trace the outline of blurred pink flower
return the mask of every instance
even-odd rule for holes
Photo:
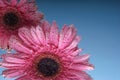
[[[16,39],[14,35],[10,40],[10,44],[13,49],[16,50],[16,53],[10,54],[4,54],[0,57],[2,57],[2,61],[0,63],[1,67],[7,68],[7,70],[4,70],[2,74],[3,75],[8,78],[12,78],[17,77],[17,79],[15,80],[92,80],[92,78],[84,71],[87,70],[93,70],[93,65],[88,62],[89,55],[87,54],[83,54],[85,55],[79,54],[81,51],[80,47],[79,49],[78,46],[78,45],[80,38],[76,33],[76,30],[73,25],[67,26],[68,25],[64,25],[61,31],[59,33],[57,25],[54,21],[51,26],[49,23],[45,21],[40,24],[40,26],[34,27],[33,27],[30,29],[24,27],[24,28],[19,29],[19,36],[22,40],[21,42]]]
[[[8,48],[9,47],[8,42],[11,35],[16,35],[17,37],[18,30],[20,27],[27,26],[25,27],[29,26],[29,27],[33,25],[35,26],[36,25],[43,19],[43,14],[37,11],[37,6],[35,4],[35,0],[18,0],[20,1],[16,0],[0,0],[0,47],[4,49]]]

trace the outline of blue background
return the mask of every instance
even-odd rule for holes
[[[82,53],[88,53],[91,55],[90,60],[91,63],[95,65],[95,70],[91,71],[88,71],[88,73],[92,76],[94,80],[120,80],[120,37],[120,1],[114,0],[88,0],[90,1],[84,0],[37,0],[37,4],[39,8],[40,11],[44,13],[45,17],[45,20],[48,20],[51,24],[54,19],[56,21],[60,28],[65,24],[74,24],[78,31],[78,35],[80,35],[82,40],[81,41],[79,44],[79,47],[84,49]],[[2,75],[1,77],[0,75],[0,80],[13,80],[11,79],[3,79]],[[1,53],[5,53],[2,51],[1,49]]]

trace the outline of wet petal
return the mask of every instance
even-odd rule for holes
[[[76,37],[66,49],[72,49],[78,46],[79,40],[80,42],[80,38],[81,37],[77,36]]]
[[[43,30],[42,27],[38,26],[36,28],[36,32],[39,40],[41,43],[41,44],[45,45],[46,41],[45,43],[46,39],[45,41],[45,35]]]
[[[58,46],[58,28],[56,22],[53,22],[53,23],[50,30],[50,42],[53,44],[55,44],[55,46]]]
[[[71,42],[74,40],[75,37],[76,37],[76,31],[73,25],[70,25],[68,28],[68,29],[67,28],[62,29],[63,31],[61,32],[61,34],[60,34],[60,43],[59,46],[60,46],[60,49],[63,49],[65,48],[71,44]],[[67,26],[64,26],[67,27]],[[67,29],[67,30],[66,30]]]

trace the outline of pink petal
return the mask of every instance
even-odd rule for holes
[[[45,45],[46,41],[45,38],[45,34],[42,28],[43,27],[37,26],[36,29],[36,31],[38,38],[41,43],[41,44]]]
[[[81,37],[77,36],[76,37],[72,42],[66,49],[72,49],[78,46],[79,40],[80,42],[80,38]]]
[[[33,53],[33,51],[28,48],[20,42],[21,41],[16,40],[14,36],[12,36],[10,40],[10,44],[12,48],[16,50],[24,53],[29,54]]]
[[[60,77],[56,80],[71,80],[66,77]]]
[[[0,0],[0,8],[2,5],[2,7],[6,6],[3,0]]]
[[[32,80],[26,76],[22,76],[16,79],[17,80]]]
[[[44,24],[40,26],[44,26],[42,27],[45,34],[46,43],[50,43],[50,24],[46,21],[43,22]]]
[[[68,79],[77,80],[92,80],[92,79],[87,73],[82,71],[78,71],[70,70],[71,73],[65,73],[69,76]]]
[[[75,72],[79,74],[76,75],[81,76],[81,80],[83,79],[84,80],[93,80],[90,75],[89,75],[85,72],[83,71],[79,71],[81,72]]]
[[[11,0],[11,4],[14,6],[17,4],[17,0]]]
[[[36,44],[40,44],[38,36],[40,35],[37,35],[35,28],[32,27],[31,30],[31,34],[33,39]]]
[[[18,4],[18,7],[20,7],[26,3],[28,1],[26,0],[20,0]]]
[[[89,59],[90,55],[89,54],[85,54],[83,55],[78,56],[74,59],[74,63],[85,62],[87,62]]]
[[[1,67],[10,68],[19,68],[25,66],[23,64],[19,64],[7,63],[0,63]]]
[[[70,45],[72,41],[73,41],[76,36],[76,31],[73,25],[70,25],[67,31],[65,30],[63,30],[63,34],[60,34],[64,36],[62,42],[60,46],[61,46],[60,49],[63,49]],[[60,35],[60,37],[61,37],[61,36]]]
[[[28,13],[28,9],[29,9],[27,4],[24,4],[18,9],[24,13]],[[26,15],[25,17],[27,17]]]
[[[37,10],[37,7],[35,7],[35,4],[32,4],[36,1],[30,3],[28,4],[29,8],[28,6],[29,11],[32,11],[30,12],[35,11]]]
[[[22,70],[10,69],[6,69],[8,70],[4,70],[2,73],[3,76],[9,78],[13,78],[18,76],[23,75],[23,71]]]
[[[24,59],[28,57],[28,55],[22,53],[18,54],[20,53],[15,53],[7,54],[8,53],[0,55],[1,58],[4,59],[7,57],[15,57]]]
[[[36,44],[35,41],[34,41],[29,29],[25,28],[20,28],[19,31],[19,33],[18,33],[20,37],[24,42],[26,44],[30,47],[35,48],[36,48]],[[31,45],[32,45],[32,46],[31,47]]]
[[[26,62],[24,61],[26,60],[15,57],[5,57],[5,59],[7,62],[14,63],[22,63],[22,64]]]
[[[78,56],[78,55],[82,50],[83,49],[78,49],[73,52],[70,52],[68,56],[72,56],[73,57]]]
[[[9,42],[8,42],[10,37],[4,35],[3,39],[2,37],[3,41],[1,46],[3,49],[7,49],[8,47]]]
[[[69,28],[67,25],[64,25],[60,33],[59,42],[59,48],[63,47],[62,46],[63,41],[65,33],[66,33]]]
[[[4,36],[0,39],[0,47],[4,49],[7,49],[8,47],[8,43],[9,37],[6,37],[6,35],[2,35]]]
[[[81,70],[79,71],[88,70],[93,70],[94,68],[94,66],[90,64],[72,64],[70,68],[74,70]]]
[[[58,28],[56,22],[53,22],[53,23],[50,30],[50,39],[51,43],[56,45],[57,47],[58,45]]]

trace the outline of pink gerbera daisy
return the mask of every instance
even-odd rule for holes
[[[43,14],[37,11],[37,8],[35,4],[35,0],[0,0],[0,46],[1,48],[5,48],[9,47],[8,45],[8,41],[11,35],[17,35],[17,32],[20,27],[27,26],[35,25],[39,23],[39,21],[43,19]]]
[[[52,25],[51,26],[48,22],[44,21],[46,22],[42,22],[40,26],[34,27],[30,28],[32,29],[25,28],[21,28],[19,31],[19,36],[22,40],[21,42],[16,39],[14,35],[13,38],[10,39],[10,44],[12,47],[12,48],[16,50],[16,53],[10,54],[4,54],[2,55],[1,67],[7,68],[7,70],[4,70],[2,74],[3,75],[8,78],[12,78],[17,77],[17,79],[15,80],[92,80],[90,76],[84,71],[87,70],[91,70],[93,69],[93,65],[88,62],[89,55],[87,54],[86,54],[83,55],[78,53],[82,51],[80,50],[82,49],[78,48],[78,43],[80,39],[80,37],[76,35],[76,30],[73,25],[67,26],[68,25],[64,25],[61,31],[59,33],[57,25],[54,21]]]

